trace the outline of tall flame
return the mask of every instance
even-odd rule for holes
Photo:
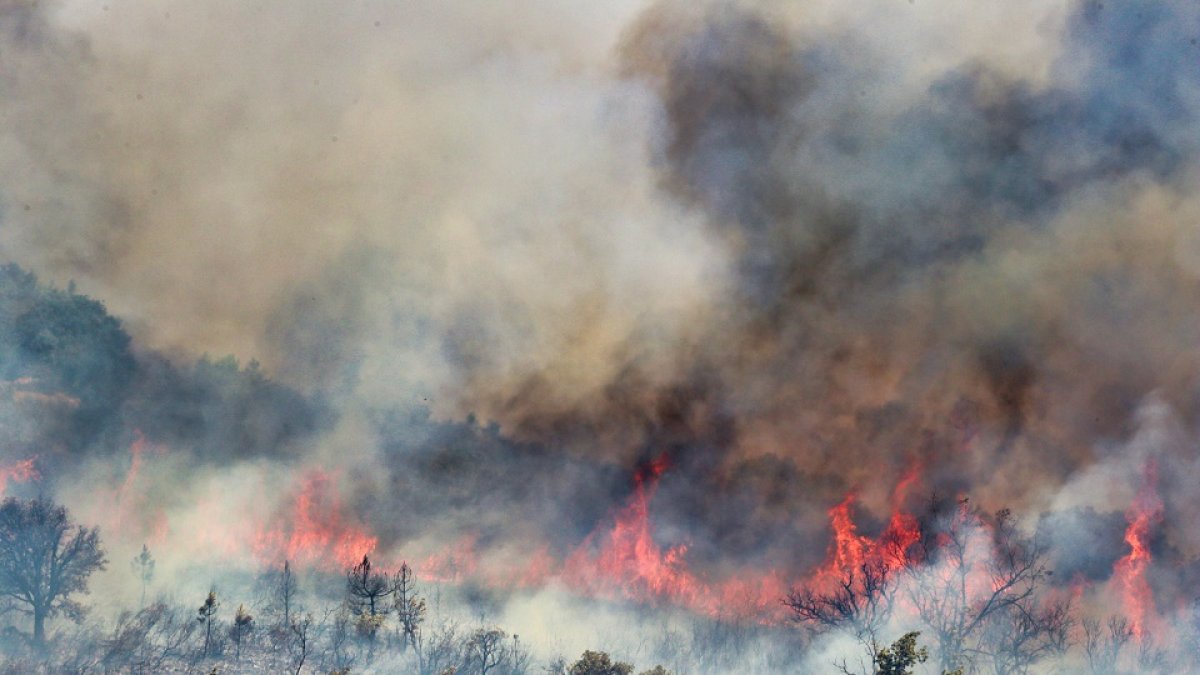
[[[909,548],[921,538],[916,517],[904,510],[904,503],[909,491],[919,482],[921,465],[913,464],[896,485],[890,498],[891,514],[887,525],[877,540],[858,533],[853,517],[853,507],[857,500],[857,491],[851,490],[842,501],[828,511],[833,537],[826,562],[808,583],[817,587],[837,583],[857,575],[858,570],[866,563],[882,562],[889,571],[897,571],[909,562]]]
[[[1157,475],[1157,465],[1152,461],[1146,465],[1144,480],[1133,503],[1126,512],[1127,527],[1123,538],[1131,550],[1114,564],[1114,577],[1118,582],[1126,615],[1136,638],[1140,641],[1144,639],[1147,625],[1155,620],[1156,614],[1152,591],[1146,578],[1146,572],[1152,561],[1152,555],[1149,545],[1153,531],[1163,518],[1163,504],[1156,491]]]
[[[273,563],[287,559],[295,564],[326,568],[333,566],[348,567],[375,550],[378,541],[361,524],[346,516],[331,477],[322,470],[313,469],[304,476],[290,504],[290,509],[268,525],[260,528],[255,536],[254,547],[255,555],[261,560]]]
[[[634,475],[634,492],[629,502],[615,514],[613,526],[598,549],[592,551],[596,533],[590,534],[565,563],[564,577],[570,585],[585,590],[609,593],[616,589],[630,597],[661,597],[689,603],[697,599],[700,583],[688,570],[684,561],[688,546],[681,544],[663,550],[653,539],[649,518],[649,505],[661,476],[668,466],[667,458],[661,457]]]
[[[568,586],[581,593],[601,597],[622,597],[638,601],[665,601],[706,615],[773,620],[781,613],[779,600],[787,590],[782,576],[773,570],[768,572],[736,570],[717,580],[704,579],[692,571],[687,564],[687,545],[682,543],[664,548],[654,540],[650,519],[650,508],[659,480],[670,465],[664,455],[648,465],[634,475],[634,490],[628,502],[614,514],[611,529],[593,531],[564,561],[560,577]],[[546,565],[543,558],[537,564]]]

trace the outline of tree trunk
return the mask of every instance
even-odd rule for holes
[[[33,645],[40,650],[45,648],[45,608],[35,605],[34,610],[34,622]]]

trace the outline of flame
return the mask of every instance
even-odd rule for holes
[[[115,529],[133,538],[139,538],[151,544],[160,544],[165,541],[168,530],[167,518],[165,512],[159,509],[150,514],[143,513],[146,494],[139,491],[139,481],[145,459],[148,455],[164,455],[167,447],[150,443],[140,430],[134,429],[134,441],[130,446],[130,465],[120,486],[116,488],[114,499],[116,506],[113,522]],[[130,528],[135,526],[137,531],[131,533]]]
[[[769,622],[779,620],[782,614],[780,600],[788,586],[777,571],[734,570],[719,580],[704,579],[692,571],[687,564],[687,544],[681,543],[665,547],[655,542],[650,521],[650,506],[660,478],[670,465],[663,455],[634,474],[634,492],[627,503],[614,514],[611,529],[593,531],[566,559],[558,576],[576,592],[596,597],[623,598],[641,602],[666,602],[711,616],[751,618]],[[548,563],[543,557],[536,564],[544,566]]]
[[[656,490],[658,481],[668,465],[665,457],[660,457],[634,475],[634,492],[629,502],[615,514],[612,528],[603,538],[603,543],[595,549],[596,533],[590,534],[565,563],[564,578],[571,586],[587,591],[610,594],[616,589],[630,598],[667,598],[690,604],[697,599],[700,583],[688,570],[684,560],[688,546],[681,544],[664,549],[653,540],[649,519],[649,504]]]
[[[920,528],[916,517],[904,509],[905,502],[913,487],[917,485],[921,477],[922,465],[918,462],[914,462],[902,477],[895,487],[890,500],[892,513],[879,543],[884,560],[890,570],[898,570],[908,564],[910,559],[909,551],[920,539]]]
[[[39,479],[40,475],[34,464],[36,456],[7,465],[0,465],[0,497],[5,493],[9,481],[20,482],[26,482]]]
[[[904,503],[910,491],[920,481],[921,465],[915,462],[904,474],[893,490],[890,501],[892,511],[887,525],[877,540],[858,534],[852,511],[857,499],[857,491],[851,490],[842,501],[828,511],[833,537],[826,562],[813,576],[808,585],[818,587],[839,583],[855,576],[864,564],[882,561],[889,571],[897,571],[909,563],[909,548],[920,539],[919,523],[913,515],[904,510]]]
[[[336,567],[343,568],[351,566],[365,555],[373,552],[377,545],[377,538],[369,533],[364,526],[346,517],[332,480],[327,473],[315,469],[307,472],[300,483],[288,511],[266,526],[260,527],[254,537],[253,548],[256,556],[260,561],[273,563],[282,560],[288,560],[298,565],[324,568]]]
[[[421,579],[438,582],[459,582],[466,578],[474,577],[479,574],[479,559],[476,552],[477,536],[469,534],[460,538],[453,545],[442,551],[426,557],[417,566]],[[504,583],[504,577],[496,577],[494,585],[512,585]]]
[[[1114,577],[1119,585],[1125,613],[1139,642],[1143,640],[1147,625],[1153,622],[1156,616],[1153,594],[1145,575],[1152,560],[1149,544],[1153,529],[1163,520],[1163,504],[1156,491],[1157,471],[1155,462],[1149,462],[1146,467],[1143,483],[1134,501],[1126,512],[1127,526],[1123,539],[1131,550],[1114,564]]]

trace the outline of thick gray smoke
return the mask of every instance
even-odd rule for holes
[[[1149,576],[1160,600],[1195,581],[1200,541],[1190,527],[1200,494],[1189,482],[1200,425],[1200,67],[1200,7],[1192,2],[1014,2],[974,7],[952,2],[559,2],[124,2],[0,0],[0,259],[101,301],[123,324],[102,329],[114,358],[61,365],[41,334],[67,334],[70,324],[31,319],[4,336],[5,427],[19,438],[6,458],[41,455],[44,473],[72,504],[94,504],[130,474],[125,453],[138,431],[157,452],[133,504],[133,547],[165,517],[174,534],[251,508],[279,514],[313,470],[332,477],[343,516],[397,556],[471,541],[476,554],[542,548],[563,559],[631,497],[630,475],[659,456],[670,460],[650,510],[660,544],[687,544],[691,568],[716,577],[746,567],[801,576],[827,557],[827,509],[856,489],[863,532],[879,534],[900,476],[915,466],[921,475],[904,508],[918,513],[933,499],[966,495],[990,509],[1011,506],[1034,528],[1064,543],[1051,554],[1062,577],[1104,583],[1125,551],[1125,514],[1154,463],[1165,516],[1152,546],[1168,562]],[[49,316],[83,299],[60,292]],[[242,371],[223,354],[261,363]]]

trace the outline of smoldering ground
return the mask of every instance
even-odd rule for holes
[[[601,9],[563,1],[505,8],[468,3],[177,3],[12,2],[1,5],[3,258],[104,302],[134,338],[123,366],[36,393],[79,398],[80,407],[22,431],[19,460],[50,438],[90,460],[80,469],[41,450],[43,472],[71,503],[91,503],[98,483],[124,481],[135,427],[179,466],[145,481],[145,528],[165,509],[172,529],[240,510],[245,501],[219,498],[221,486],[266,483],[254,500],[280,513],[313,467],[332,472],[342,513],[392,554],[470,540],[477,555],[543,547],[562,560],[631,499],[636,468],[665,455],[670,461],[650,504],[656,540],[664,549],[686,543],[690,568],[715,579],[749,567],[801,577],[828,554],[827,510],[855,489],[862,532],[880,533],[899,477],[915,465],[922,478],[903,506],[919,514],[932,495],[967,496],[991,509],[1006,506],[1088,554],[1060,551],[1056,564],[1103,584],[1125,550],[1120,533],[1150,457],[1159,462],[1164,516],[1154,551],[1167,561],[1150,576],[1161,599],[1192,578],[1196,547],[1188,526],[1195,491],[1179,475],[1195,463],[1200,252],[1196,197],[1200,11],[1187,2],[1017,3],[968,10],[945,3],[609,3]],[[232,374],[195,361],[203,353],[261,360],[261,373]],[[18,349],[5,376],[15,382],[40,362]],[[238,399],[221,388],[244,377]]]

